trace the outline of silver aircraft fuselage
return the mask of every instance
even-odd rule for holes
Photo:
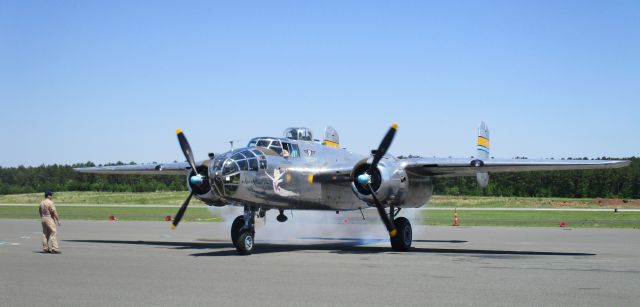
[[[342,148],[327,146],[314,141],[296,140],[272,137],[253,138],[248,147],[240,148],[217,155],[209,161],[207,171],[211,181],[211,190],[206,193],[196,193],[198,198],[212,205],[253,205],[267,209],[334,210],[338,211],[363,209],[373,206],[359,198],[352,183],[348,181],[331,182],[332,177],[322,182],[314,181],[313,175],[333,168],[337,165],[346,165],[351,166],[368,161],[369,157],[352,153]],[[408,196],[402,204],[394,204],[398,207],[421,207],[430,200],[433,188],[431,178],[427,177],[413,178],[409,175]],[[390,164],[396,165],[400,162],[392,156],[386,156],[380,163],[380,169]],[[253,156],[258,160],[258,169],[251,167]],[[285,157],[282,153],[282,147],[289,148],[289,156]],[[351,176],[349,172],[340,175],[347,177]],[[281,147],[269,145],[279,143]]]

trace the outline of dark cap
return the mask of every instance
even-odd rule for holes
[[[53,192],[51,191],[46,191],[44,194],[45,198],[51,196],[53,196]]]

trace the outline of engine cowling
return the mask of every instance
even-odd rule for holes
[[[209,205],[219,206],[224,205],[221,198],[216,194],[212,187],[209,177],[209,173],[207,164],[197,168],[198,173],[201,175],[201,181],[193,180],[193,178],[196,174],[193,170],[187,175],[186,179],[187,185],[189,190],[194,193],[194,196]]]
[[[381,203],[387,206],[401,206],[404,202],[408,189],[408,178],[406,173],[395,158],[385,155],[371,175],[371,185]],[[371,164],[370,159],[363,159],[353,168],[351,176],[353,179],[351,185],[353,191],[358,198],[366,202],[370,205],[374,205],[374,200],[371,194],[369,187],[360,183],[356,179],[360,175],[366,173]]]

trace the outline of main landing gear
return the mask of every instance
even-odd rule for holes
[[[243,215],[237,216],[234,220],[231,227],[231,238],[234,246],[239,254],[244,255],[249,255],[253,252],[255,244],[255,218],[257,214],[259,218],[264,218],[266,214],[266,210],[258,210],[254,207],[248,206],[244,206],[244,211]],[[284,214],[284,210],[280,210],[280,213],[276,219],[280,222],[284,222],[288,219]]]
[[[242,255],[249,255],[253,252],[255,244],[254,240],[255,236],[255,221],[256,209],[245,205],[244,210],[244,214],[236,217],[232,224],[231,231],[231,235],[232,241],[238,253]]]
[[[394,218],[400,212],[401,208],[397,208],[397,210],[392,206],[390,209],[389,216],[395,227],[396,233],[392,237],[390,233],[390,238],[392,249],[396,251],[407,251],[410,249],[412,242],[412,227],[410,222],[406,217],[402,217]]]
[[[231,236],[233,244],[240,255],[249,255],[253,252],[255,245],[255,218],[257,210],[253,207],[245,206],[243,215],[236,217],[231,226]],[[412,243],[412,227],[410,221],[404,217],[396,217],[401,208],[390,207],[388,216],[391,221],[393,221],[394,231],[390,232],[391,248],[396,251],[408,251]]]

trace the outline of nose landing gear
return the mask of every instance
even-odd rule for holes
[[[231,235],[232,241],[238,253],[242,255],[249,255],[253,252],[255,244],[254,245],[255,231],[255,221],[256,209],[245,205],[244,210],[244,214],[236,217],[232,224],[231,231]]]

